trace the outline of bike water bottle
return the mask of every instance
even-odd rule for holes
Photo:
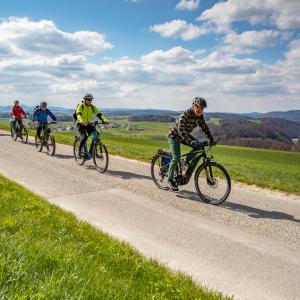
[[[97,141],[98,137],[98,135],[97,131],[95,131],[92,133],[92,137],[94,141]]]

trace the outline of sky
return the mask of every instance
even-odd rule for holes
[[[261,112],[300,109],[300,0],[294,0],[158,0],[24,0],[1,0],[0,15],[0,105],[10,105],[14,99],[19,99],[23,104],[34,105],[45,99],[50,106],[76,107],[86,92],[95,95],[95,105],[101,108],[153,108],[182,110],[190,107],[194,97],[201,96],[207,99],[209,112]]]

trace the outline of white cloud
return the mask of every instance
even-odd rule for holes
[[[225,36],[224,41],[225,47],[222,47],[224,51],[236,54],[241,53],[245,54],[254,52],[258,49],[261,49],[273,47],[277,44],[283,39],[287,39],[287,35],[280,32],[281,31],[268,30],[264,30],[258,31],[252,30],[254,31],[246,31],[241,34],[229,33]]]
[[[156,50],[148,54],[141,57],[141,61],[145,63],[153,65],[160,64],[181,65],[185,65],[193,63],[195,60],[194,55],[191,51],[178,46],[166,51],[158,50]]]
[[[3,45],[10,45],[11,53],[18,56],[30,55],[33,53],[36,55],[40,54],[41,55],[54,56],[65,53],[72,54],[94,54],[113,47],[111,44],[105,41],[105,36],[96,32],[80,31],[73,33],[69,33],[59,30],[53,22],[48,20],[42,20],[37,22],[31,21],[26,18],[17,18],[13,17],[0,23],[0,43]]]
[[[231,52],[225,47],[234,47],[240,51],[258,48],[257,42],[266,47],[275,45],[278,39],[282,39],[282,34],[275,30],[250,31],[239,34],[231,32],[226,35],[223,43],[210,52],[199,49],[193,51],[179,46],[164,50],[156,50],[145,54],[138,58],[123,57],[116,59],[107,59],[101,64],[91,63],[89,56],[104,49],[101,42],[95,45],[85,45],[85,40],[79,34],[63,32],[52,22],[37,22],[14,18],[0,23],[0,39],[5,42],[0,45],[0,94],[1,104],[8,104],[15,97],[27,100],[27,104],[34,104],[42,98],[47,99],[50,105],[75,106],[84,92],[93,92],[101,101],[96,105],[111,107],[160,107],[178,109],[183,109],[190,105],[191,99],[197,95],[208,97],[210,110],[233,111],[269,110],[299,107],[300,85],[300,40],[292,41],[284,58],[271,65],[265,64],[257,59],[239,58],[234,54],[239,52]],[[39,47],[40,30],[44,33],[41,43],[49,45],[50,50],[46,50],[44,46]],[[62,43],[66,38],[66,44],[56,48],[50,48],[52,42]],[[10,22],[17,25],[6,24],[10,35],[3,29],[2,24]],[[25,40],[30,41],[34,46],[26,45]],[[175,30],[171,35],[183,34]],[[16,26],[20,26],[20,30],[10,29]],[[280,99],[285,98],[284,105]]]
[[[176,9],[181,10],[194,10],[198,8],[200,1],[201,0],[180,0],[180,2],[176,5]]]
[[[180,38],[186,41],[192,40],[208,33],[208,28],[202,27],[188,23],[187,22],[183,20],[178,19],[176,20],[172,20],[172,21],[161,24],[157,24],[150,27],[150,30],[161,34],[161,36],[166,37]]]
[[[258,24],[276,25],[280,30],[296,29],[300,28],[300,0],[250,0],[252,1],[244,0],[229,0],[216,3],[213,7],[204,11],[198,19],[201,21],[207,21],[216,25],[219,31],[229,31],[231,28],[231,24],[237,21],[248,21],[251,25]]]

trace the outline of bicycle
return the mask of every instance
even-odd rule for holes
[[[26,126],[22,123],[18,123],[20,122],[16,120],[11,120],[10,127],[10,131],[12,140],[15,141],[16,141],[18,137],[21,139],[22,143],[26,144],[28,140],[28,132]],[[15,130],[13,124],[14,121],[16,122],[15,125]],[[20,127],[21,124],[21,129]]]
[[[41,152],[42,151],[44,146],[46,146],[48,155],[53,156],[55,155],[56,145],[55,139],[52,133],[51,132],[51,128],[47,127],[52,124],[56,124],[58,122],[37,122],[38,127],[39,126],[41,126],[42,129],[40,134],[40,138],[39,139],[36,131],[35,140],[35,145],[39,152]]]
[[[213,160],[212,147],[208,142],[203,142],[199,147],[194,149],[188,153],[181,155],[181,159],[175,170],[174,179],[177,185],[180,186],[187,184],[195,171],[194,179],[196,190],[200,199],[207,203],[214,205],[220,204],[227,199],[231,191],[231,182],[230,177],[226,169],[220,164]],[[170,164],[172,158],[172,154],[162,150],[158,150],[157,154],[152,158],[151,169],[151,175],[154,182],[159,189],[168,189],[167,182],[169,164]],[[187,163],[185,157],[192,157],[189,163]],[[197,167],[198,163],[202,158],[202,163]]]
[[[82,147],[81,152],[80,154],[79,152],[79,148],[81,140],[81,136],[75,136],[75,138],[73,146],[73,151],[75,160],[78,165],[82,166],[88,158],[86,154],[88,150],[93,159],[93,161],[97,171],[100,173],[104,173],[107,170],[109,161],[108,151],[106,145],[102,142],[100,136],[100,134],[96,129],[95,134],[92,135],[92,140],[90,144],[89,151],[87,143]],[[92,123],[95,127],[101,129],[98,125],[100,125],[97,121]]]

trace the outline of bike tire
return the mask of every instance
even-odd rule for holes
[[[47,144],[47,153],[48,155],[53,156],[55,155],[56,147],[56,142],[54,136],[51,134],[48,135]],[[50,144],[49,142],[50,139]]]
[[[78,153],[79,146],[81,141],[81,139],[77,137],[76,136],[73,144],[73,150],[74,158],[77,164],[81,166],[83,165],[85,161],[85,157],[79,158]]]
[[[228,197],[231,191],[231,180],[229,175],[226,169],[221,165],[215,162],[210,161],[199,166],[195,174],[194,178],[195,182],[195,186],[200,199],[209,204],[218,205],[224,202]],[[210,197],[204,193],[203,188],[199,183],[199,179],[201,172],[205,172],[206,177],[203,178],[202,186],[206,180],[206,185],[212,190],[217,188],[220,182],[226,184],[226,190],[222,196],[221,195],[219,199],[215,199]],[[211,178],[207,178],[207,167],[212,174],[212,168],[219,170],[218,172],[214,171],[215,177]]]
[[[45,144],[45,133],[43,132],[41,132],[41,141],[39,145],[38,143],[38,152],[42,152],[44,144]]]
[[[101,142],[102,141],[97,141],[96,143],[95,141],[93,152],[93,159],[96,169],[99,173],[103,173],[107,170],[109,162],[109,158],[108,151],[106,145]],[[103,166],[100,166],[102,165],[103,163]]]
[[[152,179],[155,184],[159,189],[168,190],[169,188],[167,184],[167,172],[164,172],[161,170],[162,166],[160,159],[161,161],[162,156],[158,154],[157,154],[152,158],[151,165],[151,175]]]
[[[13,141],[16,141],[17,139],[17,135],[12,126],[11,128],[11,137]]]
[[[27,144],[28,140],[28,132],[26,128],[23,128],[23,133],[22,131],[21,139],[24,144]]]

